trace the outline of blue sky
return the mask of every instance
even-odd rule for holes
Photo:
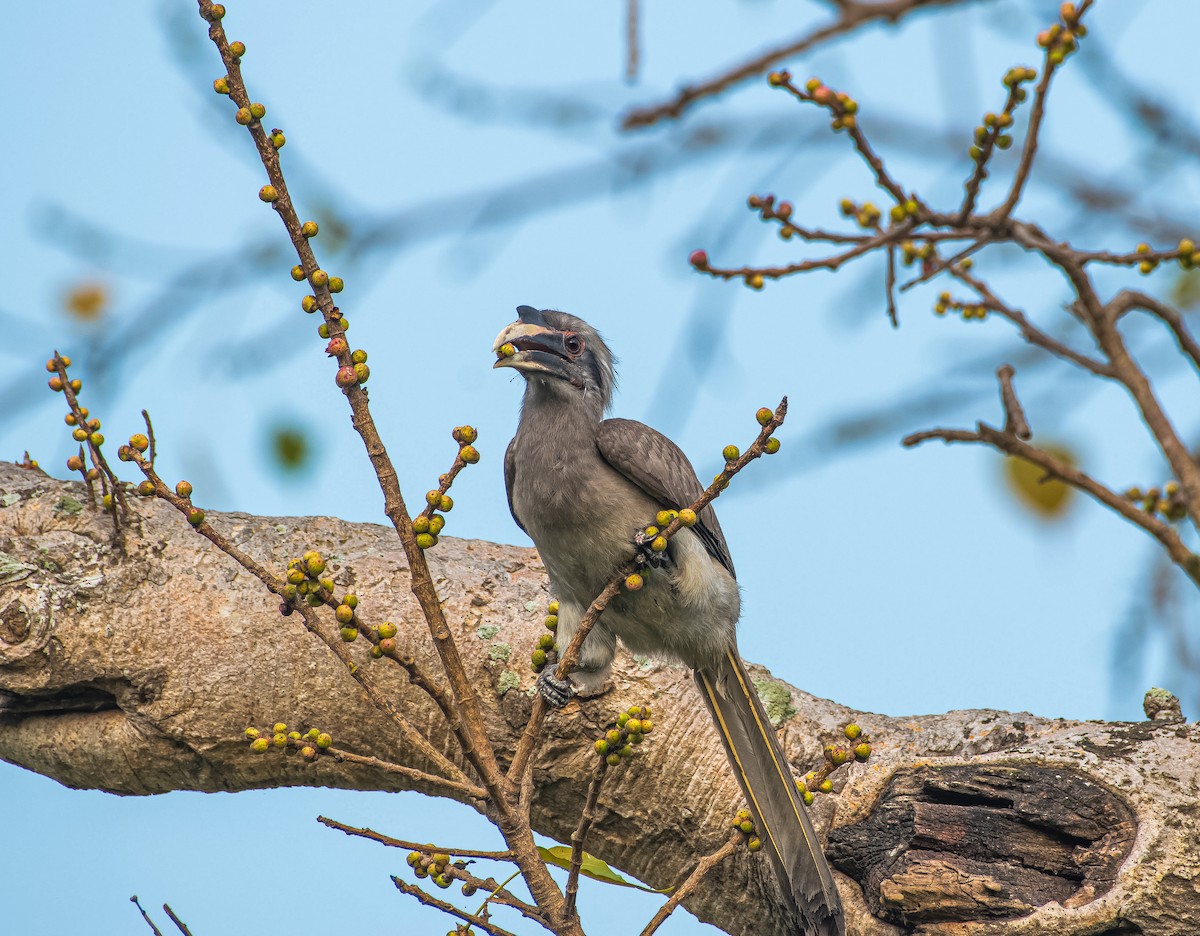
[[[884,320],[880,264],[772,284],[760,294],[695,275],[685,258],[697,246],[725,266],[793,259],[800,248],[779,242],[742,207],[748,193],[775,190],[815,225],[836,226],[838,198],[884,200],[820,118],[754,81],[674,124],[629,137],[615,131],[616,115],[820,19],[825,5],[759,1],[643,10],[643,73],[635,86],[623,82],[622,4],[230,3],[226,28],[250,47],[243,64],[252,95],[289,137],[283,164],[302,213],[322,223],[317,255],[348,283],[342,304],[371,360],[374,410],[408,492],[425,491],[451,451],[450,426],[475,423],[484,462],[459,480],[448,534],[526,544],[506,511],[500,460],[515,426],[521,381],[490,370],[492,338],[522,304],[568,309],[599,326],[621,359],[617,415],[649,421],[682,444],[703,477],[720,467],[722,446],[754,436],[753,411],[790,396],[781,454],[751,467],[718,506],[745,593],[741,651],[802,688],[865,710],[902,715],[984,706],[1076,718],[1140,718],[1141,691],[1172,673],[1166,649],[1152,642],[1134,678],[1113,683],[1114,636],[1145,588],[1152,549],[1146,538],[1100,508],[1077,502],[1065,522],[1046,526],[1017,505],[1000,480],[1001,459],[984,450],[878,445],[834,452],[820,431],[834,419],[904,399],[935,381],[964,401],[946,420],[1000,419],[991,374],[1014,339],[1004,322],[965,324],[931,315],[938,284],[904,298],[899,332]],[[0,151],[8,263],[21,283],[0,304],[12,340],[0,352],[0,453],[12,459],[27,448],[57,476],[72,446],[40,367],[53,347],[72,355],[112,439],[137,431],[143,405],[154,415],[163,475],[193,480],[197,502],[213,508],[379,521],[381,501],[289,269],[281,225],[254,195],[264,180],[247,137],[208,85],[222,71],[190,4],[123,9],[23,4],[10,11],[10,73],[26,79],[9,103],[10,144]],[[443,931],[449,924],[408,904],[386,880],[396,857],[316,827],[318,812],[419,840],[439,838],[486,847],[496,834],[469,811],[446,803],[322,790],[127,798],[74,790],[0,764],[0,791],[16,810],[0,860],[0,895],[15,933],[136,932],[142,927],[126,897],[170,903],[199,934],[329,930],[349,915],[363,932]],[[868,133],[902,124],[962,136],[1003,100],[999,78],[1011,64],[1037,64],[1029,5],[999,2],[877,30],[793,64],[855,94]],[[1089,470],[1117,486],[1166,480],[1125,398],[1111,386],[1078,393],[1057,363],[1019,380],[1036,433],[1072,444]],[[1122,184],[1144,171],[1147,204],[1185,217],[1197,194],[1195,178],[1155,176],[1076,61],[1062,73],[1044,138],[1048,155]],[[1100,5],[1092,35],[1191,122],[1198,104],[1178,81],[1198,14],[1189,4]],[[928,198],[951,204],[966,172],[965,160],[892,128],[880,146],[896,173]],[[1000,255],[979,267],[1043,322],[1063,324],[1063,285],[1020,257]],[[262,439],[272,425],[297,418],[325,428],[312,469],[301,481],[282,480],[268,465]],[[99,322],[81,323],[62,312],[63,291],[86,280],[104,283],[113,303]],[[1198,430],[1192,375],[1163,373],[1162,392],[1192,439]],[[1051,227],[1079,222],[1079,207],[1043,185],[1021,207]],[[588,931],[626,933],[654,910],[649,898]],[[331,255],[328,236],[341,216],[374,233]],[[277,891],[318,898],[300,921],[275,909]],[[533,193],[539,209],[511,218],[513,191]],[[1089,245],[1131,247],[1100,228],[1083,231]],[[703,928],[681,913],[664,932],[693,933]],[[244,470],[222,451],[261,457],[261,467]],[[893,438],[931,423],[915,412]],[[653,155],[661,171],[646,177],[637,167]],[[377,867],[377,884],[346,872]],[[591,887],[583,912],[608,896]]]

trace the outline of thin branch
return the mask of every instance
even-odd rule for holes
[[[450,848],[422,843],[417,843],[390,837],[367,828],[350,826],[324,816],[318,816],[317,821],[329,828],[341,831],[348,835],[366,838],[384,845],[413,851],[430,852],[443,852],[455,857],[508,861],[512,860],[512,851],[494,851]]]
[[[822,85],[816,93],[831,94],[830,100],[819,100],[808,89],[799,87],[793,82],[789,71],[771,73],[770,82],[773,86],[786,91],[801,102],[812,103],[827,110],[836,117],[833,124],[834,130],[843,129],[849,134],[859,155],[875,175],[877,184],[888,192],[899,205],[909,200],[910,196],[888,173],[881,158],[874,151],[858,123],[857,105],[851,110],[849,101],[844,102],[838,97],[832,97],[833,90]],[[814,79],[807,87],[812,87],[813,83],[819,84],[819,79]]]
[[[1015,371],[1011,364],[1000,365],[996,372],[1001,388],[1001,396],[1005,417],[1004,432],[1014,435],[1019,439],[1027,441],[1033,436],[1023,409],[1016,394],[1013,382]]]
[[[1011,126],[1011,116],[1024,94],[1019,82],[1012,80],[1007,98],[1000,113],[1003,117],[989,131],[979,147],[973,171],[966,184],[963,202],[958,214],[958,224],[963,225],[973,212],[982,182],[987,178],[987,167],[996,149],[998,140],[1006,126]],[[1006,121],[1005,126],[999,124]]]
[[[640,62],[639,7],[640,0],[626,0],[626,63],[625,78],[628,83],[633,83],[637,80]]]
[[[905,292],[922,283],[929,281],[969,257],[989,244],[995,242],[997,238],[979,238],[949,257],[926,265],[920,274],[901,285],[900,292]],[[970,236],[966,232],[962,232],[962,236]]]
[[[437,909],[477,927],[494,936],[515,936],[511,932],[500,927],[481,917],[462,910],[452,904],[441,900],[427,893],[419,887],[409,884],[394,874],[391,878],[394,884],[402,893],[414,897],[423,904]]]
[[[140,903],[138,897],[135,895],[130,897],[130,901],[135,904],[141,914],[143,919],[150,928],[154,936],[163,936],[162,932],[156,926]]]
[[[860,156],[864,160],[874,173],[878,185],[888,191],[899,204],[904,202],[910,197],[896,181],[892,179],[881,159],[875,152],[857,122],[846,129],[851,137]]]
[[[173,911],[169,904],[163,903],[163,909],[171,920],[184,936],[192,936],[191,932],[187,926],[183,923]]]
[[[401,654],[398,649],[394,651],[382,651],[383,658],[389,659],[406,671],[410,682],[426,693],[441,711],[447,725],[457,735],[461,733],[460,720],[461,716],[445,688],[426,673],[411,654]],[[369,628],[360,626],[360,633],[366,632],[369,639],[376,637]]]
[[[502,882],[497,882],[494,877],[482,878],[474,875],[468,870],[452,864],[443,873],[450,877],[460,880],[471,885],[478,891],[486,891],[487,895],[476,915],[485,917],[487,905],[494,902],[515,909],[527,918],[547,929],[555,929],[537,907],[517,898],[506,886],[521,873],[518,869]]]
[[[740,832],[735,832],[717,851],[701,858],[693,871],[656,913],[642,931],[640,936],[651,936],[684,900],[696,890],[703,879],[712,869],[732,855],[745,838]]]
[[[885,0],[871,3],[847,2],[839,4],[841,14],[838,20],[806,33],[798,38],[767,50],[698,84],[683,87],[668,101],[631,110],[621,119],[621,129],[628,130],[649,126],[665,119],[678,119],[694,102],[713,96],[755,76],[765,73],[777,62],[800,54],[820,44],[878,20],[895,22],[910,12],[931,6],[957,4],[963,0]]]
[[[592,601],[582,618],[571,642],[560,657],[555,673],[556,678],[565,680],[577,662],[583,642],[611,600],[619,594],[627,577],[639,567],[631,560],[614,571],[599,595]],[[541,739],[541,727],[550,709],[544,696],[539,692],[534,699],[529,720],[516,748],[508,773],[508,783],[527,809],[531,805],[527,794],[532,766],[532,757]]]
[[[567,883],[565,889],[567,914],[571,915],[575,914],[575,904],[583,858],[586,837],[596,818],[596,808],[601,787],[606,776],[608,764],[604,758],[600,758],[598,765],[593,773],[585,799],[585,803],[577,826],[571,835],[571,853]]]
[[[856,246],[841,253],[824,258],[813,259],[778,267],[743,267],[735,269],[706,266],[700,268],[702,272],[727,281],[736,278],[744,278],[755,275],[773,279],[820,269],[835,271],[848,262],[872,252],[881,246],[897,242],[908,237],[913,225],[909,223],[884,230],[869,238],[858,242]]]
[[[360,755],[341,749],[331,747],[322,751],[322,756],[330,756],[337,762],[357,765],[404,777],[415,782],[441,787],[447,791],[457,793],[461,796],[481,800],[487,799],[487,791],[477,785],[451,780],[413,768],[387,761],[371,756]]]
[[[995,210],[994,214],[998,217],[1006,217],[1010,215],[1019,200],[1030,175],[1039,140],[1038,135],[1045,110],[1045,103],[1048,89],[1055,70],[1047,54],[1041,79],[1035,91],[1035,97],[1019,163],[1007,197]]]
[[[1200,469],[1188,448],[1182,440],[1163,407],[1149,378],[1131,354],[1115,322],[1104,318],[1103,313],[1095,325],[1097,337],[1111,364],[1115,380],[1122,384],[1133,398],[1145,423],[1183,490],[1188,513],[1194,526],[1200,530]]]
[[[537,907],[518,898],[506,889],[506,885],[521,873],[519,868],[504,883],[497,883],[494,877],[480,878],[465,868],[454,864],[452,860],[464,858],[513,862],[515,857],[512,851],[494,851],[470,849],[463,850],[447,848],[428,843],[419,843],[395,839],[370,830],[351,826],[320,816],[317,820],[329,828],[340,830],[347,834],[366,838],[391,847],[399,847],[428,858],[440,853],[453,859],[439,872],[448,877],[461,880],[475,889],[489,892],[488,896],[474,916],[486,919],[485,909],[488,903],[494,901],[511,908],[548,929],[552,928]]]
[[[486,918],[488,904],[494,901],[517,910],[530,919],[548,929],[552,928],[544,916],[540,914],[536,907],[518,899],[507,889],[507,885],[522,873],[517,869],[502,882],[497,882],[494,877],[483,879],[471,875],[469,871],[452,866],[445,873],[470,883],[478,890],[486,891],[487,895],[475,915]]]
[[[437,489],[438,501],[433,500],[432,491],[426,495],[426,506],[418,516],[429,520],[433,518],[435,511],[439,509],[438,504],[442,495],[446,495],[460,472],[466,467],[467,463],[462,457],[462,449],[466,443],[460,443],[460,448],[449,470],[439,476],[439,485]]]
[[[1078,300],[1076,305],[1107,359],[1107,369],[1112,379],[1124,386],[1138,407],[1141,417],[1183,490],[1188,512],[1194,526],[1200,530],[1200,469],[1163,408],[1148,377],[1134,358],[1125,343],[1111,308],[1101,301],[1083,263],[1068,245],[1055,242],[1035,225],[1025,222],[1009,222],[1013,239],[1025,246],[1040,253],[1063,273],[1075,291]]]
[[[99,470],[102,489],[106,491],[111,486],[114,508],[111,512],[116,536],[120,542],[123,536],[116,508],[119,504],[121,518],[127,519],[129,514],[129,505],[124,486],[108,464],[100,445],[93,441],[95,437],[104,438],[96,432],[89,432],[85,440],[93,465]],[[77,420],[77,428],[88,429],[88,417],[84,413],[67,372],[68,360],[55,350],[53,360],[56,376],[61,382],[61,391],[66,399],[70,410]]]
[[[972,275],[960,265],[950,269],[954,277],[970,287],[977,293],[989,310],[1016,325],[1022,337],[1029,343],[1071,362],[1096,375],[1107,378],[1114,378],[1114,373],[1110,365],[1076,351],[1034,325],[1023,312],[1010,306],[1001,300],[984,281]]]
[[[1047,95],[1054,74],[1062,62],[1062,59],[1055,60],[1054,47],[1049,47],[1046,52],[1041,79],[1036,87],[1032,108],[1019,163],[1008,195],[1004,201],[992,214],[998,218],[1006,218],[1011,214],[1021,196],[1030,175],[1034,158],[1038,147],[1040,129],[1045,113]],[[1093,0],[1082,0],[1078,7],[1076,20],[1082,17],[1092,5]]]
[[[895,282],[896,278],[895,249],[893,245],[889,244],[886,250],[886,258],[887,262],[885,278],[885,292],[887,313],[889,321],[894,328],[899,328],[898,315],[895,299]]]
[[[909,434],[901,440],[901,444],[906,447],[914,447],[927,441],[940,440],[945,442],[976,443],[982,441],[978,432],[969,430],[934,428]]]
[[[147,456],[147,460],[151,468],[154,468],[156,457],[156,442],[152,422],[146,409],[141,411],[146,427],[147,435],[149,444]]]
[[[1189,258],[1195,254],[1194,250],[1185,251],[1176,247],[1164,250],[1148,250],[1119,252],[1103,250],[1075,251],[1076,258],[1082,263],[1098,263],[1116,266],[1136,267],[1148,260],[1157,263],[1176,261]]]
[[[1024,441],[1011,434],[980,422],[975,431],[948,429],[933,429],[911,434],[902,440],[903,446],[912,447],[928,440],[939,439],[945,442],[976,443],[989,445],[1007,454],[1023,458],[1044,469],[1048,474],[1085,493],[1150,534],[1162,544],[1170,557],[1195,584],[1200,585],[1200,558],[1186,546],[1175,529],[1084,473],[1051,454]]]
[[[1131,290],[1123,290],[1108,303],[1108,310],[1115,322],[1129,311],[1138,310],[1147,312],[1163,321],[1173,333],[1182,352],[1189,358],[1196,369],[1200,372],[1200,343],[1189,331],[1183,317],[1178,310],[1146,294]]]

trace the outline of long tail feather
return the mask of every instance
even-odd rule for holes
[[[757,829],[775,868],[786,899],[793,903],[805,936],[843,936],[845,929],[841,905],[829,868],[794,781],[792,773],[765,710],[736,650],[731,650],[716,666],[694,671],[696,680],[723,742],[732,767],[755,817]]]

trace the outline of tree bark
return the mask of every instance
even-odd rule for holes
[[[335,659],[263,586],[197,534],[167,505],[135,498],[135,514],[120,543],[109,517],[88,505],[84,486],[4,463],[0,468],[0,757],[72,786],[128,794],[317,785],[381,791],[423,787],[377,769],[248,751],[243,729],[277,722],[329,731],[337,747],[428,770]],[[818,797],[812,814],[826,835],[853,934],[1017,934],[1191,936],[1200,931],[1200,728],[1178,721],[1131,723],[1072,722],[983,710],[902,719],[860,712],[802,693],[755,667],[797,773],[816,767],[845,722],[856,721],[871,735],[875,752],[868,763],[838,770],[834,795]],[[618,711],[634,703],[653,706],[655,729],[632,760],[613,772],[601,795],[587,850],[658,888],[679,883],[701,856],[721,846],[741,798],[688,672],[621,654],[609,692],[552,715],[534,773],[534,828],[567,842],[582,806],[595,755],[592,745]],[[528,663],[551,595],[534,550],[445,538],[428,554],[444,607],[487,705],[490,735],[506,761],[529,712],[534,676]],[[399,644],[433,675],[438,667],[409,585],[405,558],[392,529],[325,518],[274,518],[209,513],[210,522],[281,577],[288,559],[315,548],[327,557],[338,588],[355,591],[367,621],[396,623]],[[706,879],[687,908],[731,934],[775,934],[770,867],[761,856],[741,850]],[[350,646],[423,735],[456,763],[463,763],[435,705],[393,664],[368,659],[364,640]]]

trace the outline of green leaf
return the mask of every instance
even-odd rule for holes
[[[1172,302],[1183,312],[1189,312],[1195,310],[1200,304],[1200,271],[1193,271],[1180,272],[1170,287],[1169,295]]]
[[[311,447],[307,433],[300,427],[289,425],[277,425],[270,430],[269,447],[271,456],[276,466],[288,473],[297,473],[310,467]]]
[[[675,888],[653,889],[627,880],[600,859],[585,852],[584,851],[580,869],[581,874],[593,879],[607,883],[636,889],[651,893],[668,894]],[[538,847],[539,856],[548,864],[569,870],[572,850],[569,846],[559,845],[552,848]]]
[[[1005,459],[1005,477],[1010,490],[1021,505],[1043,520],[1054,521],[1062,518],[1071,504],[1074,489],[1059,480],[1048,478],[1046,471],[1035,464],[1017,456],[1010,456]],[[1078,457],[1073,450],[1061,444],[1043,443],[1040,448],[1073,468],[1078,462]]]

